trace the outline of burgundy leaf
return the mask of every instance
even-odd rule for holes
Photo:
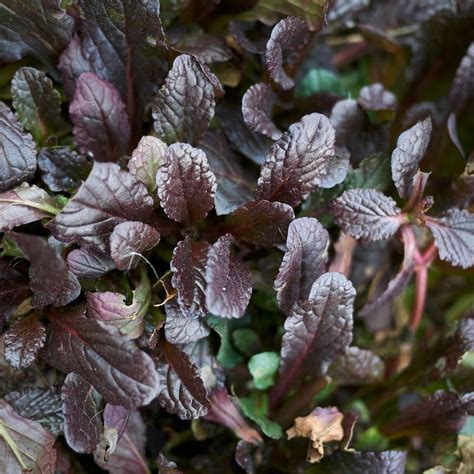
[[[153,108],[154,127],[159,137],[167,143],[180,142],[186,142],[192,144],[197,144],[207,128],[210,119],[214,116],[215,102],[215,94],[213,84],[204,66],[197,58],[187,55],[181,55],[176,58],[171,69],[168,74],[165,84],[155,98]]]
[[[455,110],[461,109],[463,105],[468,102],[474,88],[474,42],[469,45],[469,46],[457,69],[451,88],[449,96],[449,102]]]
[[[276,99],[276,95],[273,91],[270,85],[263,83],[259,83],[250,87],[244,95],[242,99],[242,113],[245,124],[252,130],[262,134],[274,140],[281,138],[282,133],[272,121],[272,110]]]
[[[380,111],[393,110],[396,106],[396,97],[392,92],[385,90],[382,84],[378,83],[374,83],[370,85],[363,87],[360,92],[357,102],[366,110],[371,111]]]
[[[159,341],[159,352],[156,356],[156,364],[160,382],[160,391],[158,395],[158,401],[163,408],[182,419],[196,419],[206,414],[210,406],[206,389],[200,376],[199,369],[191,360],[189,356],[177,347],[163,340]]]
[[[425,223],[432,233],[434,237],[436,246],[438,249],[440,258],[456,266],[467,268],[474,265],[474,215],[465,210],[454,209],[450,209],[439,218],[426,217]]]
[[[33,292],[33,305],[38,308],[42,308],[48,305],[59,306],[63,306],[75,300],[79,295],[81,291],[81,287],[75,275],[69,271],[61,255],[42,238],[34,235],[16,233],[10,232],[9,236],[20,248],[25,257],[30,261],[30,267],[29,271],[30,281],[30,286]]]
[[[30,365],[36,358],[39,350],[44,346],[46,339],[46,330],[44,326],[35,315],[28,317],[24,317],[15,321],[3,335],[4,341],[4,356],[6,361],[15,369],[24,369]]]
[[[170,267],[173,273],[172,280],[172,285],[177,291],[177,298],[180,310],[185,318],[200,317],[207,315],[206,300],[206,290],[205,271],[208,253],[211,246],[206,242],[193,242],[190,236],[179,242],[173,252],[173,256],[171,260]]]
[[[28,181],[33,178],[37,165],[35,144],[30,134],[25,132],[19,123],[16,117],[4,103],[0,101],[0,141],[2,144],[0,151],[0,191],[4,191],[12,188],[24,181]]]
[[[294,212],[291,206],[277,202],[262,201],[251,201],[243,204],[230,215],[228,219],[228,231],[237,239],[254,245],[260,247],[270,247],[284,242],[288,231],[288,227],[294,218]]]
[[[283,312],[287,315],[297,301],[307,299],[310,293],[312,285],[324,272],[328,254],[329,236],[327,232],[317,219],[304,217],[294,220],[289,226],[286,246],[287,248],[274,283],[274,287],[277,293],[277,300]]]
[[[288,90],[294,87],[294,81],[290,76],[293,69],[297,65],[300,58],[309,39],[308,27],[303,19],[294,17],[288,17],[278,22],[272,31],[271,36],[267,44],[265,58],[267,68],[270,78],[283,88],[284,90]],[[287,70],[283,67],[286,66]]]
[[[38,166],[40,170],[42,179],[52,192],[69,191],[74,190],[79,187],[83,180],[87,178],[91,168],[91,164],[84,155],[80,155],[69,147],[57,147],[53,148],[43,148],[38,156]]]
[[[430,141],[432,129],[432,123],[430,117],[419,122],[399,136],[396,149],[393,151],[391,161],[392,173],[392,177],[400,196],[405,199],[409,199],[412,189],[413,179],[418,169],[419,164],[427,149]]]
[[[233,239],[229,233],[219,238],[220,239],[209,249],[205,277],[207,283],[206,294],[206,303],[209,311],[215,315],[225,318],[239,318],[243,316],[249,302],[252,290],[252,277],[248,267],[237,256],[232,253],[231,246]]]
[[[140,255],[156,246],[160,240],[160,235],[156,229],[145,223],[132,221],[126,221],[116,225],[110,237],[110,249],[111,255],[116,265],[117,269],[122,270],[129,270],[135,268],[140,261]]]
[[[127,220],[134,221],[144,221],[151,220],[153,213],[153,200],[148,194],[144,184],[137,180],[133,175],[121,170],[118,165],[110,163],[100,163],[96,162],[89,176],[74,196],[64,208],[48,226],[54,236],[62,241],[80,243],[86,246],[93,244],[103,251],[107,249],[109,237],[116,225]]]
[[[357,239],[365,239],[371,241],[386,239],[394,235],[405,219],[400,210],[393,199],[374,189],[351,189],[346,191],[338,198],[330,204],[330,210],[336,222],[341,228],[346,233]]]
[[[103,275],[107,272],[115,268],[115,263],[108,255],[92,247],[88,248],[84,248],[76,249],[70,252],[67,257],[67,265],[70,271],[75,274],[78,278],[91,279],[96,279]]]
[[[85,308],[81,307],[70,308],[68,313],[50,312],[47,343],[42,354],[49,364],[65,373],[74,372],[80,375],[88,382],[110,403],[132,408],[144,405],[154,399],[159,389],[159,381],[152,361],[149,356],[139,349],[116,329],[85,317]]]
[[[117,440],[119,441],[126,430],[129,418],[131,411],[121,406],[114,405],[107,403],[104,408],[103,416],[105,429],[114,429],[117,434]]]
[[[175,301],[171,301],[166,304],[166,321],[164,327],[166,338],[167,341],[173,344],[190,344],[208,336],[210,332],[209,327],[204,323],[202,319],[196,316],[187,315],[183,314]]]
[[[240,440],[237,444],[235,452],[235,459],[237,463],[241,468],[245,470],[246,474],[253,474],[256,472],[255,467],[255,462],[253,458],[252,445],[244,440]]]
[[[215,176],[210,169],[205,153],[201,150],[184,143],[175,143],[168,148],[165,155],[167,162],[158,169],[156,179],[160,204],[169,218],[188,225],[203,219],[214,206],[214,201],[217,184]]]
[[[136,176],[139,180],[145,184],[150,194],[154,193],[156,189],[156,175],[158,168],[162,166],[166,162],[165,153],[168,146],[158,138],[151,136],[145,136],[144,135],[133,152],[131,158],[128,163],[128,169],[130,173]]]
[[[229,21],[228,28],[229,32],[233,38],[237,42],[240,47],[251,53],[257,54],[261,54],[265,53],[266,45],[266,39],[262,34],[260,38],[256,38],[251,34],[255,32],[255,22],[247,22],[236,20]],[[250,35],[246,34],[250,31]]]
[[[0,259],[0,328],[3,324],[3,321],[11,316],[14,312],[17,306],[30,295],[30,290],[28,278],[13,268],[6,260]]]
[[[339,146],[348,146],[353,134],[356,133],[358,136],[362,131],[364,122],[366,119],[365,115],[362,109],[354,99],[345,99],[337,102],[332,109],[330,119],[336,131],[336,144]]]
[[[69,109],[71,119],[74,125],[73,131],[75,142],[79,150],[85,154],[92,154],[95,161],[115,161],[126,153],[130,137],[130,127],[125,106],[117,89],[111,84],[101,79],[93,73],[83,73],[77,81],[74,97]]]
[[[454,336],[448,339],[446,347],[443,351],[443,359],[445,363],[443,367],[437,368],[442,376],[453,371],[457,368],[459,363],[464,355],[469,352],[474,352],[474,319],[470,318],[463,318],[458,322]]]
[[[55,472],[56,459],[56,452],[53,446],[56,438],[38,423],[18,415],[8,403],[0,398],[0,472],[7,473],[17,473],[29,471],[37,473],[52,474]]]
[[[201,32],[195,32],[182,37],[174,46],[179,52],[188,54],[194,56],[203,62],[209,64],[228,61],[233,58],[233,51],[228,47],[223,39],[216,36],[212,36]]]
[[[350,159],[350,154],[346,148],[342,148],[336,149],[336,156],[329,162],[326,176],[325,176],[318,185],[322,188],[332,188],[337,185],[342,183],[346,178],[351,167],[349,157]]]
[[[81,453],[92,453],[99,442],[99,438],[102,428],[102,423],[100,415],[100,408],[97,401],[94,396],[94,387],[80,376],[74,373],[69,373],[64,382],[61,392],[63,402],[64,420],[64,435],[69,446],[75,451]]]

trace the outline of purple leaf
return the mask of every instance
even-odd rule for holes
[[[104,408],[103,416],[105,429],[115,429],[117,433],[117,438],[119,442],[126,429],[131,411],[121,406],[114,405],[107,403]]]
[[[163,340],[159,341],[159,352],[155,357],[157,369],[160,381],[160,391],[157,398],[160,405],[170,413],[175,414],[181,419],[196,419],[206,414],[210,406],[206,389],[200,376],[199,369],[192,361],[188,355],[177,347]]]
[[[337,451],[336,453],[321,462],[321,467],[324,472],[336,472],[339,474],[379,474],[383,473],[390,474],[405,474],[405,468],[407,453],[403,451],[360,452]]]
[[[207,314],[206,301],[206,286],[205,273],[207,258],[210,246],[207,242],[195,242],[188,236],[175,247],[170,265],[173,274],[172,279],[172,285],[177,291],[177,298],[180,310],[184,317],[193,318],[202,317]]]
[[[335,131],[328,118],[320,114],[314,113],[305,116],[298,122],[291,125],[288,130],[270,149],[262,168],[255,195],[258,200],[265,199],[272,201],[279,201],[294,206],[298,205],[304,199],[319,185],[328,172],[329,163],[335,159]]]
[[[276,99],[276,95],[273,91],[270,85],[263,83],[259,83],[250,87],[244,95],[242,99],[242,113],[245,124],[252,130],[262,134],[274,140],[278,140],[282,136],[281,132],[272,121],[272,110]]]
[[[265,58],[267,68],[270,78],[284,90],[288,90],[294,88],[294,81],[290,76],[299,60],[309,39],[309,34],[307,25],[302,19],[294,17],[288,17],[278,22],[272,31],[271,36],[267,44]]]
[[[220,239],[209,249],[205,277],[207,283],[206,294],[206,303],[209,311],[215,315],[225,318],[239,318],[243,316],[249,302],[252,290],[252,277],[248,267],[237,256],[232,253],[231,246],[233,239],[229,233],[219,238]]]
[[[464,268],[468,268],[474,265],[474,215],[465,210],[455,209],[449,209],[439,218],[425,217],[425,223],[434,236],[435,244],[438,249],[440,258],[454,265]]]
[[[210,169],[205,153],[201,150],[184,143],[176,143],[168,147],[165,156],[167,162],[158,169],[156,179],[160,204],[169,218],[187,225],[194,223],[206,217],[208,213],[214,206],[214,201],[217,184],[215,176]]]
[[[336,156],[329,162],[326,176],[325,176],[318,185],[322,188],[330,189],[337,185],[342,183],[346,178],[351,167],[349,157],[350,159],[350,154],[346,148],[342,148],[336,149]]]
[[[386,239],[394,235],[404,220],[400,210],[393,199],[373,189],[351,189],[346,191],[338,198],[330,204],[330,210],[336,222],[341,228],[346,233],[357,239],[363,239],[371,241]]]
[[[15,369],[24,369],[30,365],[36,358],[39,350],[44,346],[46,339],[46,330],[44,326],[38,319],[36,315],[28,317],[23,317],[15,321],[3,335],[4,343],[4,356],[6,361]]]
[[[448,118],[447,122],[447,126],[448,134],[452,142],[455,146],[461,155],[464,160],[466,159],[464,150],[458,136],[457,127],[457,118],[455,113],[451,113]]]
[[[468,317],[462,319],[458,322],[454,336],[448,339],[446,347],[443,351],[443,359],[445,362],[444,366],[437,368],[440,375],[445,375],[451,373],[457,368],[459,363],[464,355],[469,352],[474,352],[474,319]]]
[[[255,22],[248,22],[236,20],[231,20],[228,25],[228,31],[241,48],[251,53],[257,54],[261,54],[265,53],[266,45],[266,39],[263,34],[258,38],[254,38],[255,30]],[[247,34],[248,31],[251,34]]]
[[[192,144],[197,144],[208,126],[210,119],[214,116],[215,104],[215,94],[213,84],[204,65],[195,57],[187,55],[181,55],[176,58],[171,69],[168,74],[165,84],[155,98],[153,108],[154,128],[160,138],[169,144],[175,142],[186,142]]]
[[[382,84],[378,83],[374,83],[370,85],[363,87],[360,92],[357,102],[367,111],[381,111],[394,110],[396,106],[396,97],[392,92],[385,90]]]
[[[183,36],[174,46],[179,52],[188,54],[197,58],[204,63],[209,64],[221,62],[227,62],[233,58],[233,52],[220,37],[210,35],[200,32],[188,33],[187,36]]]
[[[92,154],[95,161],[115,161],[126,153],[130,137],[130,126],[125,106],[117,89],[111,84],[101,79],[93,73],[83,73],[77,81],[74,97],[69,108],[71,120],[74,125],[73,132],[76,145],[83,154]]]
[[[155,398],[159,388],[159,381],[152,361],[148,355],[139,349],[116,329],[109,326],[105,326],[95,320],[85,318],[85,307],[76,307],[63,314],[56,312],[50,312],[47,343],[42,355],[50,365],[65,373],[74,372],[80,375],[87,381],[110,403],[132,408],[145,405]]]
[[[127,220],[134,221],[144,221],[151,220],[153,215],[153,200],[148,194],[144,184],[137,180],[133,175],[121,170],[118,165],[110,163],[100,163],[96,162],[89,176],[74,196],[64,208],[48,226],[54,236],[62,241],[70,243],[79,243],[86,246],[93,244],[103,251],[107,249],[109,237],[116,225]]]
[[[165,305],[166,313],[166,321],[164,325],[166,340],[172,344],[190,344],[208,336],[210,332],[209,327],[204,323],[202,319],[196,316],[188,316],[183,314],[175,301],[170,301]]]
[[[30,185],[25,182],[13,189],[0,194],[0,231],[4,232],[18,226],[26,224],[55,215],[58,211],[57,205],[54,200],[42,189],[34,185]]]
[[[399,136],[396,149],[392,153],[391,163],[393,180],[400,196],[405,199],[409,198],[412,190],[413,178],[418,170],[419,164],[427,149],[430,141],[432,129],[432,123],[430,117],[419,122]]]
[[[128,168],[129,172],[145,184],[151,195],[156,191],[156,176],[158,168],[166,163],[165,153],[168,146],[158,138],[151,136],[145,136],[144,135],[133,152],[131,158],[128,163]]]
[[[463,107],[463,105],[467,103],[471,95],[474,88],[474,42],[469,45],[469,46],[457,69],[451,88],[449,96],[449,101],[452,107],[457,110]]]
[[[96,279],[103,275],[107,272],[115,268],[115,263],[108,255],[92,247],[86,248],[75,249],[68,254],[67,259],[67,265],[70,271],[75,274],[78,278],[91,279]]]
[[[83,180],[87,178],[91,168],[91,164],[84,155],[80,155],[69,147],[56,147],[54,148],[43,148],[38,156],[38,166],[41,173],[41,177],[43,181],[49,188],[53,192],[69,191],[74,190],[79,187]]]
[[[0,472],[9,473],[17,473],[31,471],[37,473],[52,474],[55,472],[56,458],[56,452],[53,446],[56,438],[38,423],[18,415],[8,403],[0,398]]]
[[[30,275],[30,286],[33,292],[33,306],[37,308],[42,308],[48,305],[59,306],[63,306],[75,300],[79,295],[81,291],[81,287],[75,275],[69,271],[62,257],[49,245],[47,241],[38,236],[10,232],[8,236],[19,246],[23,254],[30,262],[29,277]]]
[[[0,151],[0,191],[5,191],[14,187],[24,181],[28,181],[33,178],[37,165],[35,144],[30,134],[25,132],[19,123],[16,117],[4,103],[0,101],[0,141],[2,144]]]
[[[28,278],[13,268],[6,260],[0,259],[0,329],[3,324],[3,321],[11,316],[15,312],[16,307],[30,295],[30,290]]]
[[[246,474],[253,474],[256,472],[252,449],[252,445],[244,440],[240,440],[237,444],[235,452],[235,459],[237,463],[241,468],[245,470]]]
[[[126,221],[116,225],[110,237],[110,252],[118,270],[129,270],[137,267],[140,261],[141,254],[150,250],[157,245],[160,240],[160,235],[156,229],[145,223],[133,221]]]
[[[277,293],[277,300],[283,312],[287,315],[295,303],[300,300],[308,299],[313,283],[324,273],[328,255],[329,237],[327,230],[316,219],[304,217],[294,220],[288,228],[287,248],[274,283],[274,287]]]
[[[99,438],[102,428],[102,423],[100,415],[100,408],[94,396],[94,387],[80,376],[74,373],[69,373],[66,378],[62,387],[61,394],[63,402],[64,420],[64,434],[68,445],[75,451],[79,453],[92,453],[99,442]]]
[[[251,201],[243,204],[230,215],[227,221],[228,227],[228,231],[238,240],[249,243],[258,247],[270,247],[277,244],[283,243],[287,234],[290,223],[294,218],[294,212],[291,206],[277,202],[262,201]]]

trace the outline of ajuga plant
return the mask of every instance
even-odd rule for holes
[[[474,273],[474,162],[473,151],[474,2],[459,0],[245,0],[27,0],[0,0],[0,473],[202,473],[474,473]]]

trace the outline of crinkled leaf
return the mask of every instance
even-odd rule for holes
[[[245,124],[253,131],[260,133],[274,140],[281,138],[282,133],[272,121],[272,110],[276,99],[276,95],[269,84],[263,83],[259,83],[252,86],[247,90],[242,99],[242,113]]]
[[[386,239],[395,234],[402,223],[404,219],[400,210],[393,199],[373,189],[351,189],[346,191],[338,198],[331,203],[330,208],[332,214],[336,222],[341,228],[346,233],[357,239],[363,239],[371,241]]]
[[[50,365],[65,373],[74,372],[80,375],[86,380],[110,403],[132,408],[144,405],[154,399],[159,389],[159,381],[152,361],[148,355],[139,349],[116,329],[85,317],[85,307],[71,308],[68,313],[50,312],[47,343],[43,353],[44,357]]]
[[[169,72],[164,85],[155,98],[153,108],[154,127],[159,137],[167,143],[182,142],[197,144],[208,126],[210,119],[214,116],[215,102],[215,95],[213,85],[208,74],[213,74],[206,70],[204,65],[195,57],[187,55],[181,55],[176,58],[172,68]]]
[[[66,378],[62,387],[61,394],[63,402],[64,420],[64,435],[69,446],[75,451],[81,453],[92,453],[99,442],[99,438],[102,428],[102,421],[99,413],[100,409],[97,401],[94,396],[94,387],[80,376],[74,373],[69,373]]]
[[[4,320],[12,315],[19,304],[24,300],[29,297],[31,290],[30,290],[28,278],[15,269],[6,260],[0,259],[0,326],[2,325]]]
[[[158,194],[161,205],[168,217],[184,224],[194,223],[206,217],[208,213],[214,206],[214,201],[217,184],[216,179],[210,168],[205,153],[201,150],[184,143],[176,143],[167,148],[165,155],[166,163],[158,169],[156,178]]]
[[[76,145],[82,153],[92,155],[95,161],[115,161],[126,153],[130,137],[130,126],[125,106],[117,89],[110,83],[101,79],[93,73],[82,73],[76,83],[74,98],[69,107],[70,116],[74,126],[73,132]]]
[[[75,249],[68,254],[67,259],[67,265],[70,271],[74,273],[79,278],[90,279],[94,279],[98,278],[107,272],[115,268],[115,263],[108,255],[92,247],[86,248]]]
[[[183,314],[176,302],[170,301],[165,305],[166,313],[166,321],[164,327],[166,338],[167,341],[173,344],[188,344],[199,340],[208,336],[210,332],[209,327],[204,323],[202,319],[196,316],[188,315]]]
[[[27,387],[18,392],[11,392],[5,398],[8,403],[12,406],[19,415],[41,424],[45,428],[56,436],[59,436],[63,431],[63,424],[64,418],[61,397],[54,388]]]
[[[27,224],[44,218],[51,217],[58,212],[55,201],[42,189],[34,185],[30,186],[27,182],[20,185],[13,189],[0,194],[0,231],[4,232],[17,226]]]
[[[190,318],[204,316],[207,314],[206,301],[206,289],[205,272],[207,257],[210,247],[207,242],[194,242],[189,236],[179,242],[173,252],[173,256],[171,260],[170,267],[173,273],[172,280],[172,285],[177,291],[177,298],[180,310],[184,317]]]
[[[6,361],[15,369],[24,369],[30,365],[36,358],[39,350],[44,346],[46,339],[46,329],[36,316],[24,317],[15,321],[3,335],[4,343],[4,356]]]
[[[414,176],[418,169],[419,164],[427,149],[431,138],[432,124],[431,119],[427,118],[405,131],[398,137],[396,149],[393,151],[391,161],[392,173],[392,177],[400,196],[405,199],[409,199],[412,189]]]
[[[274,383],[275,376],[278,370],[279,358],[275,352],[261,352],[263,353],[256,354],[251,357],[248,363],[248,367],[253,379],[255,387],[260,390],[264,390],[272,386]]]
[[[444,366],[440,368],[441,375],[455,370],[463,356],[468,352],[474,352],[474,319],[470,318],[463,318],[458,322],[454,336],[448,340],[447,347],[443,351],[443,359],[445,362]]]
[[[296,66],[305,46],[309,39],[308,27],[302,19],[294,17],[288,17],[277,23],[272,32],[266,48],[265,59],[268,72],[271,79],[285,90],[288,90],[294,87],[294,81],[291,77],[292,69]],[[289,75],[287,71],[291,71]]]
[[[426,224],[432,233],[441,259],[447,261],[456,266],[467,268],[474,265],[474,215],[465,210],[454,209],[450,209],[443,214],[440,218],[426,218]]]
[[[4,191],[10,189],[24,181],[32,179],[35,173],[37,165],[35,144],[30,134],[25,132],[18,121],[16,117],[4,103],[0,101],[0,142],[2,145],[0,151],[0,191]],[[2,6],[0,4],[0,16]]]
[[[139,181],[131,174],[121,170],[118,165],[110,163],[96,163],[87,179],[69,202],[48,226],[54,236],[62,241],[80,243],[87,246],[93,244],[103,251],[107,248],[109,237],[116,225],[127,220],[134,221],[145,221],[150,220],[153,214],[153,199],[148,195],[145,185]]]
[[[288,130],[270,149],[262,168],[255,195],[257,199],[275,200],[295,206],[308,196],[328,173],[329,162],[335,158],[335,131],[329,120],[321,114],[314,113],[305,116],[298,122],[291,125]]]
[[[52,66],[54,57],[67,45],[71,37],[74,25],[74,21],[72,17],[66,14],[60,0],[34,0],[27,3],[14,0],[4,0],[0,6],[0,57],[3,61],[10,62],[18,61],[29,54]]]
[[[80,154],[68,147],[56,147],[52,148],[43,148],[38,156],[38,165],[43,182],[54,192],[68,191],[75,190],[87,177],[91,169],[91,165],[85,156]]]
[[[20,248],[25,257],[30,261],[29,275],[30,277],[30,286],[33,292],[33,305],[38,308],[42,308],[48,305],[59,306],[63,306],[75,300],[79,295],[81,291],[81,286],[75,275],[69,271],[61,255],[41,237],[27,234],[13,233],[8,234],[12,239]]]
[[[307,299],[310,293],[312,285],[324,272],[328,254],[329,236],[327,230],[314,218],[305,218],[295,219],[290,225],[288,231],[287,248],[274,283],[279,305],[284,313],[288,314],[293,306],[297,301]]]
[[[142,222],[130,221],[126,221],[116,225],[110,237],[110,252],[117,268],[121,270],[129,270],[135,268],[139,264],[141,254],[150,250],[157,245],[160,240],[160,235],[157,230],[149,225]]]
[[[56,452],[53,446],[56,438],[35,421],[23,417],[17,414],[9,404],[0,398],[0,472],[9,473],[18,473],[28,471],[32,471],[36,473],[52,474],[55,472],[56,456]]]
[[[167,146],[164,142],[157,138],[152,136],[145,136],[144,135],[133,152],[127,166],[130,173],[136,176],[139,180],[145,184],[150,194],[154,193],[156,189],[156,176],[158,168],[166,162],[165,154]]]
[[[218,239],[218,241],[209,249],[205,277],[207,285],[206,292],[206,303],[209,311],[214,314],[226,318],[239,318],[243,316],[249,302],[252,291],[252,277],[250,272],[246,265],[236,255],[232,253],[231,246],[233,239],[230,234],[226,234]]]
[[[15,74],[11,83],[11,87],[13,103],[19,120],[26,129],[30,131],[37,141],[43,141],[50,135],[62,129],[63,127],[63,121],[61,117],[61,100],[59,92],[53,88],[53,84],[50,78],[48,78],[44,72],[31,67],[22,67]]]
[[[385,90],[382,84],[378,83],[374,83],[363,87],[360,92],[357,102],[366,110],[371,111],[380,111],[393,110],[396,106],[396,97],[392,92]]]
[[[329,372],[331,377],[336,383],[344,385],[358,385],[375,383],[381,380],[384,374],[385,365],[381,358],[369,350],[360,349],[356,347],[350,347],[347,352],[334,362]]]
[[[474,42],[471,43],[466,52],[459,65],[454,78],[449,96],[449,100],[452,106],[455,110],[460,109],[468,100],[471,95],[474,88]]]
[[[277,202],[262,201],[250,201],[243,204],[232,213],[227,220],[228,230],[236,239],[252,244],[259,247],[270,247],[277,244],[283,243],[287,234],[289,225],[294,218],[294,212],[291,206]]]
[[[182,419],[188,419],[199,418],[207,413],[210,405],[206,389],[200,376],[199,369],[191,360],[187,354],[177,347],[163,340],[159,341],[159,353],[155,356],[157,371],[160,381],[160,390],[157,399],[161,406],[171,413],[176,415]]]
[[[215,207],[217,215],[223,215],[228,214],[234,210],[241,204],[252,199],[253,194],[249,185],[253,180],[252,175],[240,165],[238,158],[232,151],[225,137],[220,133],[213,130],[208,130],[205,134],[199,146],[206,154],[211,170],[216,175],[217,186],[215,200]]]

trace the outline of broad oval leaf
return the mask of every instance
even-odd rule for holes
[[[89,176],[70,201],[48,226],[54,236],[63,242],[93,245],[104,251],[108,248],[109,237],[116,225],[127,220],[134,221],[144,221],[151,220],[153,213],[153,199],[148,195],[145,185],[134,176],[120,169],[118,165],[111,163],[100,163],[96,162]]]
[[[18,121],[16,117],[4,103],[0,101],[0,142],[2,146],[0,150],[0,191],[4,191],[12,188],[24,181],[28,181],[33,178],[37,167],[36,150],[35,145],[30,134],[25,132]]]
[[[91,279],[96,279],[103,275],[107,272],[115,268],[115,262],[106,254],[92,247],[88,248],[83,248],[75,249],[68,254],[67,259],[67,265],[70,271],[75,274],[78,278]]]
[[[357,239],[363,239],[371,241],[386,239],[394,235],[405,219],[400,210],[393,199],[374,189],[351,189],[346,191],[338,198],[330,203],[330,210],[336,222],[341,228],[346,233]]]
[[[312,285],[324,272],[328,256],[329,236],[325,228],[314,218],[305,217],[294,220],[289,226],[286,244],[287,248],[274,283],[274,287],[277,293],[277,300],[283,312],[287,315],[297,301],[307,299],[310,293]]]
[[[237,240],[249,243],[258,247],[270,247],[277,244],[283,243],[287,234],[289,225],[294,218],[294,212],[290,205],[277,202],[271,202],[262,200],[246,202],[234,211],[227,220],[228,230]]]
[[[172,300],[165,305],[166,313],[166,321],[164,325],[164,328],[166,339],[170,343],[179,345],[192,343],[208,336],[210,332],[209,328],[205,323],[202,318],[195,316],[189,316],[182,313],[177,303]]]
[[[294,17],[288,17],[278,22],[273,29],[269,40],[266,47],[265,59],[268,72],[272,80],[285,90],[288,90],[294,87],[294,81],[290,76],[287,71],[291,73],[293,68],[298,64],[299,57],[303,52],[305,46],[309,39],[309,34],[307,26],[304,20]],[[288,69],[285,70],[284,66]]]
[[[121,270],[129,270],[135,268],[140,261],[141,254],[150,250],[157,245],[160,240],[160,235],[157,230],[149,225],[142,222],[130,221],[126,221],[116,225],[110,237],[110,252],[117,268]]]
[[[177,143],[168,147],[165,155],[166,163],[158,169],[156,178],[158,193],[161,205],[168,217],[179,222],[189,225],[203,219],[214,206],[214,199],[217,186],[215,176],[210,169],[205,153],[201,150],[184,143]]]
[[[242,99],[242,113],[245,124],[252,130],[262,134],[274,140],[281,138],[282,133],[272,121],[272,110],[276,99],[276,95],[269,84],[259,83],[252,86],[247,90]]]
[[[155,98],[152,110],[153,110],[154,126],[159,138],[169,144],[175,142],[186,142],[192,144],[197,144],[208,126],[210,119],[214,116],[215,104],[215,97],[214,88],[204,65],[195,57],[188,55],[180,55],[175,60],[164,85]]]
[[[209,249],[205,277],[207,285],[206,290],[206,303],[209,311],[215,315],[225,318],[239,318],[243,316],[249,302],[252,291],[252,277],[250,272],[246,265],[237,256],[232,253],[231,246],[233,239],[229,233],[217,239],[219,240]]]
[[[468,268],[474,265],[474,215],[465,210],[455,209],[450,209],[443,214],[440,218],[435,218],[427,217],[425,221],[426,225],[432,233],[441,259],[447,261],[452,264],[464,268]]]
[[[69,108],[70,116],[74,126],[73,131],[75,142],[79,150],[85,154],[91,154],[96,161],[115,161],[126,153],[130,137],[130,126],[125,106],[117,89],[111,84],[92,73],[83,73],[77,81],[74,97]]]
[[[42,354],[49,364],[65,373],[74,372],[80,375],[87,381],[110,403],[123,406],[127,408],[133,408],[145,405],[155,398],[159,389],[159,380],[152,361],[148,355],[139,349],[116,329],[102,324],[92,319],[86,318],[84,307],[70,308],[68,313],[50,312],[47,342]]]
[[[382,84],[378,83],[374,83],[370,85],[363,87],[360,92],[357,102],[366,110],[371,111],[380,111],[393,110],[396,106],[396,97],[392,92],[385,90]]]
[[[64,423],[64,434],[68,445],[75,451],[79,453],[92,453],[97,446],[102,428],[102,423],[100,415],[100,408],[98,404],[98,400],[94,399],[94,387],[80,376],[75,373],[68,373],[61,390],[61,396],[63,401]]]
[[[432,126],[431,118],[428,118],[419,122],[409,129],[403,132],[399,137],[397,141],[397,146],[393,152],[391,159],[392,177],[399,194],[403,199],[409,199],[413,185],[413,178],[418,170],[419,164],[427,149],[431,138]]]
[[[328,172],[329,163],[335,159],[335,131],[328,118],[320,114],[315,113],[305,116],[298,122],[291,125],[288,130],[270,149],[262,168],[255,195],[258,200],[264,199],[286,203],[292,206],[297,206],[304,199],[319,185]]]

